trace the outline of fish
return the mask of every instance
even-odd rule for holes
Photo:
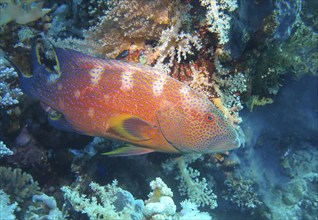
[[[226,151],[240,147],[241,143],[238,133],[234,127],[221,112],[205,95],[198,92],[181,82],[151,67],[119,60],[97,58],[74,50],[61,48],[53,47],[52,59],[49,63],[43,58],[44,54],[43,49],[44,45],[42,37],[37,36],[33,41],[31,50],[32,68],[32,74],[19,73],[20,87],[25,94],[39,101],[48,114],[49,121],[54,127],[67,131],[72,131],[91,136],[108,138],[123,141],[127,144],[123,147],[103,154],[113,156],[125,156],[136,155],[154,152],[177,153],[198,153],[202,154]]]

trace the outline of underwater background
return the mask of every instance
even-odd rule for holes
[[[79,0],[68,1],[13,0],[0,0],[0,220],[19,219],[131,219],[135,220],[148,219],[156,220],[167,219],[298,219],[311,220],[318,219],[318,4],[315,0]],[[31,45],[33,38],[39,35],[55,47],[71,49],[100,58],[109,58],[150,66],[180,81],[208,97],[242,136],[243,146],[237,149],[210,154],[174,154],[154,152],[150,154],[122,157],[111,157],[101,154],[123,146],[123,142],[54,129],[49,122],[48,113],[40,103],[22,92],[18,78],[19,70],[25,75],[32,75]]]

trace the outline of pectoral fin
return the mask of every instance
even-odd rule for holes
[[[129,114],[122,114],[113,117],[108,120],[108,122],[109,126],[112,131],[121,136],[128,139],[138,141],[143,141],[151,139],[154,134],[155,130],[155,128],[149,124],[149,123],[137,116],[136,116]]]
[[[123,147],[119,148],[109,152],[104,153],[101,155],[116,156],[127,156],[140,155],[150,153],[155,151],[147,148],[137,147],[133,145],[128,144]]]

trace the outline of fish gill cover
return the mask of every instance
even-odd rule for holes
[[[0,0],[0,195],[0,219],[304,219],[315,219],[318,208],[318,148],[317,144],[318,120],[318,53],[318,27],[317,0],[257,0],[123,0],[117,1],[83,0],[64,1]],[[134,155],[125,157],[113,157],[110,155]],[[167,154],[152,151],[175,152]]]

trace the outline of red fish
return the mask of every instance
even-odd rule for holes
[[[229,150],[240,147],[240,141],[235,128],[231,125],[218,108],[203,95],[195,91],[186,85],[150,67],[109,59],[99,59],[73,50],[58,48],[53,49],[56,61],[55,70],[44,67],[40,52],[42,42],[41,38],[36,38],[32,50],[33,74],[29,76],[20,75],[20,82],[22,90],[27,94],[41,101],[49,112],[50,119],[56,127],[71,131],[75,131],[88,135],[116,139],[128,142],[129,146],[107,153],[109,155],[132,155],[146,153],[155,151],[177,153],[209,153]]]

